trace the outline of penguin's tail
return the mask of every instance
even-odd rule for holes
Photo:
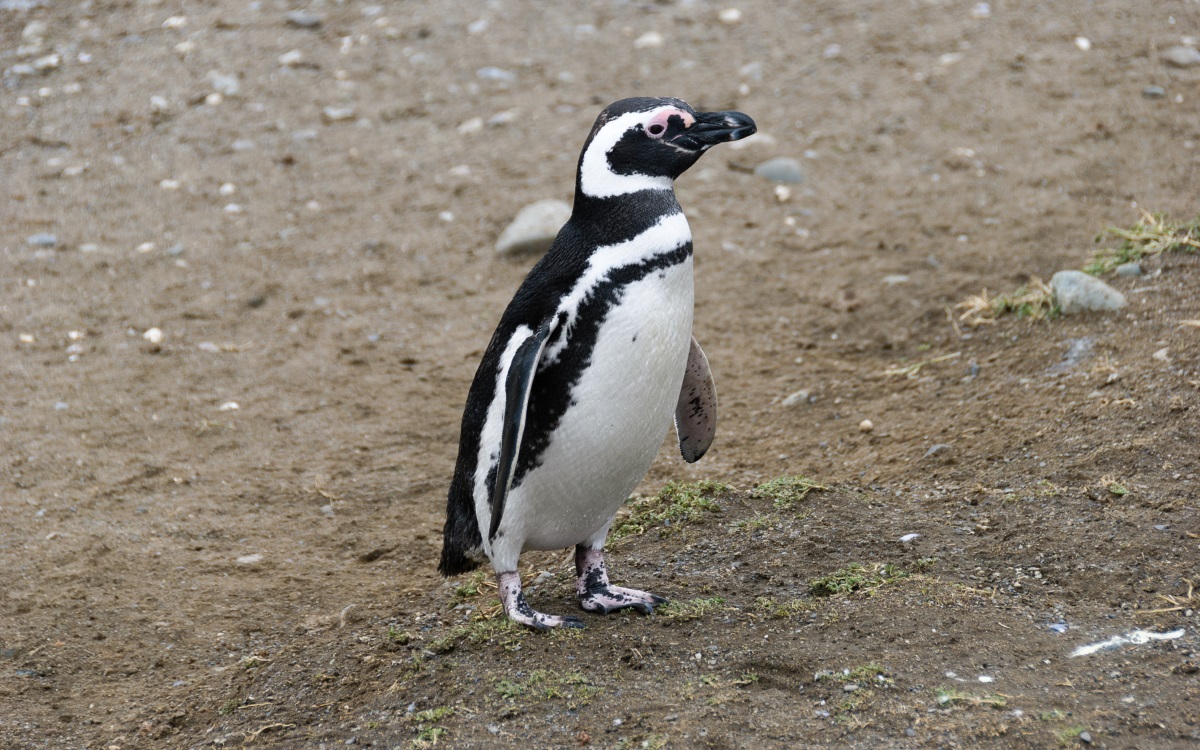
[[[448,577],[468,572],[477,568],[486,558],[483,552],[481,535],[475,515],[473,499],[470,493],[456,477],[450,488],[447,506],[447,518],[443,533],[443,547],[438,570],[444,576]]]

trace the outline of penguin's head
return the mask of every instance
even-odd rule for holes
[[[620,100],[608,106],[599,114],[580,156],[577,189],[588,197],[605,198],[651,189],[670,189],[674,180],[695,163],[705,151],[717,144],[747,137],[756,132],[756,125],[750,117],[738,111],[698,112],[680,99],[639,97]]]

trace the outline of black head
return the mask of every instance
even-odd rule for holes
[[[576,190],[589,197],[603,198],[649,189],[669,189],[675,179],[695,163],[706,150],[719,143],[741,139],[757,132],[754,120],[740,112],[697,112],[680,99],[640,97],[620,100],[606,107],[599,115],[581,153]]]

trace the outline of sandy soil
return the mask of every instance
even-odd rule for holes
[[[278,747],[916,747],[1193,747],[1200,734],[1197,632],[1200,346],[1197,257],[1180,255],[1148,261],[1146,277],[1113,280],[1130,301],[1120,313],[964,328],[951,308],[965,297],[1085,265],[1104,226],[1132,224],[1141,208],[1194,217],[1200,180],[1200,69],[1166,66],[1161,51],[1200,31],[1197,2],[992,2],[986,18],[971,1],[741,3],[738,23],[719,20],[726,3],[316,2],[317,28],[288,23],[285,2],[0,1],[0,5],[0,352],[0,745],[7,748]],[[651,496],[668,481],[727,483],[695,523],[628,536],[610,554],[615,577],[671,597],[678,605],[654,617],[589,617],[585,632],[538,637],[487,619],[492,593],[467,581],[441,582],[434,569],[462,402],[481,350],[531,259],[497,260],[493,240],[523,204],[571,195],[577,150],[602,105],[628,95],[678,95],[699,108],[739,108],[758,120],[761,136],[710,154],[677,185],[697,246],[697,336],[711,359],[722,398],[718,442],[692,467],[667,444],[641,491]],[[537,608],[572,612],[566,553],[526,556]],[[774,155],[800,158],[807,178],[783,203],[752,167]],[[782,509],[758,483],[800,473],[826,486]],[[1139,629],[1178,636],[1071,658],[1073,649]],[[859,591],[829,594],[811,583],[842,571],[862,578]]]

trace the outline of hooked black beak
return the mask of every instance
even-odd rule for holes
[[[720,143],[739,140],[755,133],[757,129],[755,122],[746,114],[735,111],[697,113],[697,119],[688,129],[674,139],[674,143],[689,149],[703,150]]]

